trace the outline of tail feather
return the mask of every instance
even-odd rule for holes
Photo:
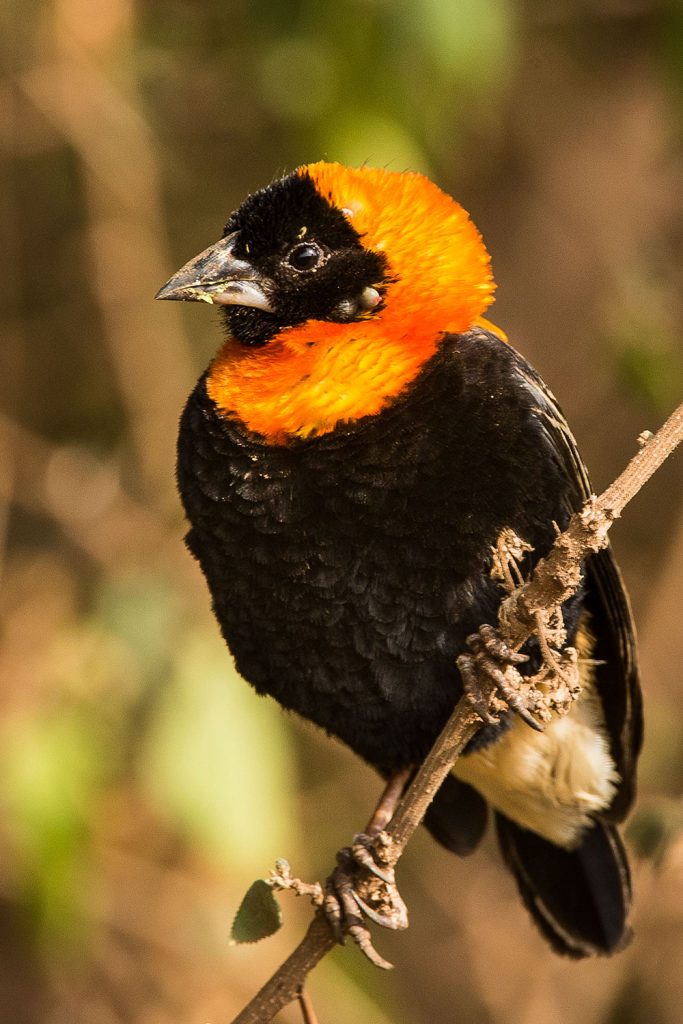
[[[425,824],[432,835],[441,845],[459,856],[465,856],[473,852],[479,843],[486,829],[488,814],[486,802],[474,789],[454,776],[447,776],[428,809],[425,818]]]
[[[631,898],[630,874],[625,852],[618,834],[612,826],[597,821],[573,850],[564,849],[516,825],[500,814],[496,814],[496,827],[503,858],[515,878],[523,901],[541,932],[557,952],[573,958],[611,954],[623,948],[631,938],[628,920]]]

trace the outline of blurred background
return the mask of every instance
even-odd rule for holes
[[[0,109],[3,336],[0,352],[0,675],[0,1021],[15,1024],[226,1024],[295,944],[309,920],[309,907],[284,896],[285,929],[259,946],[228,947],[231,920],[247,886],[285,855],[302,878],[324,877],[335,852],[366,819],[380,784],[351,754],[256,696],[236,677],[211,615],[206,588],[182,543],[184,525],[174,485],[174,440],[182,404],[220,340],[217,314],[199,305],[154,304],[154,292],[185,260],[218,238],[229,213],[251,191],[298,164],[324,158],[423,170],[466,206],[488,241],[499,286],[492,318],[539,369],[567,412],[598,489],[610,482],[634,452],[638,433],[658,426],[683,393],[683,7],[672,0],[457,0],[203,0],[7,0],[0,9],[3,76]],[[532,928],[490,841],[470,860],[456,861],[419,834],[402,861],[399,878],[412,918],[407,934],[377,934],[377,945],[397,966],[389,976],[372,968],[356,951],[336,951],[314,972],[310,987],[322,1024],[580,1024],[676,1024],[683,1004],[683,726],[682,718],[683,476],[680,452],[639,495],[612,533],[639,624],[648,723],[639,802],[627,833],[635,864],[635,941],[613,960],[569,964],[552,955]]]

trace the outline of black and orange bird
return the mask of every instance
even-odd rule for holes
[[[256,688],[343,741],[387,779],[422,762],[464,689],[456,661],[484,624],[495,624],[503,592],[492,574],[492,551],[502,530],[509,527],[533,548],[527,568],[550,549],[556,533],[590,493],[587,475],[564,417],[542,379],[483,316],[494,292],[490,260],[479,233],[463,209],[423,176],[321,162],[304,166],[250,196],[228,221],[221,240],[185,265],[159,292],[158,298],[206,301],[222,307],[228,338],[188,400],[180,425],[177,480],[190,527],[186,543],[205,573],[218,622],[241,675]],[[562,609],[569,642],[579,651],[582,692],[569,713],[536,732],[512,710],[482,727],[436,796],[425,822],[438,841],[458,854],[470,853],[482,836],[491,807],[502,855],[537,926],[556,950],[575,958],[618,951],[629,938],[630,869],[616,827],[630,807],[642,730],[632,615],[612,554],[608,548],[586,560],[582,589]],[[529,641],[524,672],[539,665],[538,646]]]

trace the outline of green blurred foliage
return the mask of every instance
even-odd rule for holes
[[[282,712],[271,702],[262,702],[258,715],[254,714],[254,697],[226,663],[225,649],[218,638],[200,629],[176,649],[173,670],[166,680],[141,756],[142,783],[160,807],[162,816],[167,816],[212,858],[229,869],[253,870],[255,865],[267,866],[276,854],[295,849],[292,803],[293,764],[282,726]]]
[[[78,942],[84,914],[81,889],[87,879],[89,846],[89,814],[106,773],[91,721],[81,708],[61,708],[34,720],[3,723],[2,737],[4,771],[3,789],[0,805],[11,836],[11,854],[16,873],[15,883],[25,903],[31,923],[41,940],[58,945],[65,941]]]
[[[623,344],[619,353],[617,367],[623,387],[640,399],[647,409],[661,417],[673,408],[683,391],[683,353],[672,344],[645,344],[634,341]],[[646,336],[648,329],[644,325],[641,337]]]

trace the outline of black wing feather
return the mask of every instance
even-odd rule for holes
[[[615,800],[604,817],[614,821],[623,820],[635,795],[635,770],[642,739],[642,706],[636,652],[635,628],[628,598],[611,549],[607,547],[587,559],[585,567],[584,604],[590,615],[590,628],[596,639],[594,657],[598,663],[595,670],[595,684],[600,696],[610,741],[611,750],[621,781]],[[573,482],[573,506],[567,509],[571,512],[577,511],[593,492],[587,472],[568,424],[554,397],[541,378],[522,358],[518,357],[517,372],[520,380],[533,398],[533,411],[537,416],[549,448],[555,455],[567,480]]]

